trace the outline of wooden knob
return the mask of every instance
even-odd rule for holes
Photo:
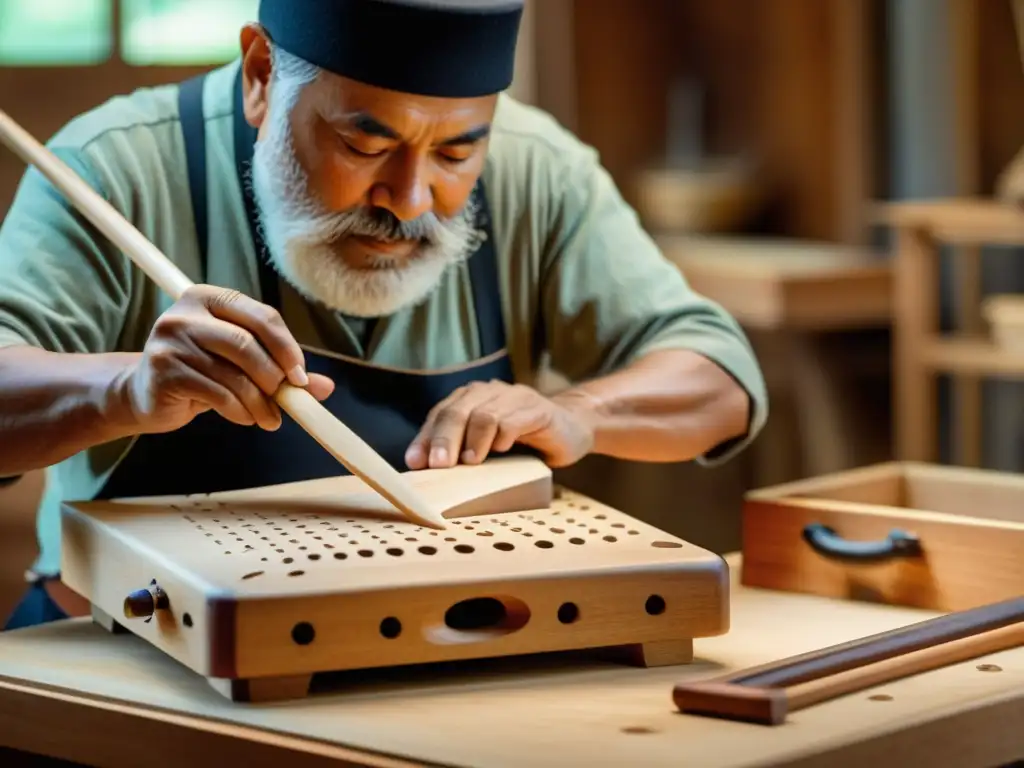
[[[136,618],[148,618],[153,616],[157,610],[167,610],[169,603],[166,593],[158,586],[154,580],[148,587],[131,592],[125,599],[123,608],[124,616],[129,619]]]

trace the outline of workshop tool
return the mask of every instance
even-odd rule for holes
[[[681,712],[774,725],[784,723],[788,714],[821,702],[927,671],[1024,645],[1024,596],[942,616],[900,628],[719,677],[675,685],[673,692],[674,703]]]

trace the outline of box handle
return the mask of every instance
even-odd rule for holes
[[[803,538],[815,552],[827,558],[861,563],[883,561],[903,557],[916,557],[922,554],[921,541],[915,536],[899,529],[892,529],[885,539],[878,541],[851,541],[843,538],[834,529],[819,523],[812,523],[803,528]]]

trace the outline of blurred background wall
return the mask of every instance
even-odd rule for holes
[[[746,489],[892,457],[890,234],[872,216],[875,202],[941,196],[991,196],[1004,169],[1024,144],[1024,78],[1012,0],[529,0],[513,95],[547,110],[598,150],[628,200],[694,286],[724,304],[742,321],[760,353],[772,393],[772,422],[750,452],[726,466],[707,471],[690,465],[645,466],[594,458],[559,474],[559,480],[704,546],[723,552],[738,547],[738,508]],[[44,140],[70,118],[121,92],[182,79],[235,57],[239,27],[255,15],[257,0],[0,0],[0,105],[33,134]],[[944,458],[1018,471],[1022,461],[1020,389],[1016,383],[983,381],[973,388],[944,386],[938,414]],[[22,587],[21,574],[35,556],[33,514],[43,477],[37,474],[0,493],[0,614],[5,614]],[[1024,289],[1017,249],[984,249],[974,299],[988,291]],[[25,167],[7,150],[0,152],[0,217],[9,204]],[[944,317],[953,318],[967,279],[948,257],[941,294]],[[958,404],[981,414],[978,419],[953,418]],[[558,386],[557,370],[542,385]]]

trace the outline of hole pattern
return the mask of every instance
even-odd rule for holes
[[[384,564],[398,560],[422,558],[469,559],[481,555],[492,557],[550,551],[554,555],[627,545],[676,550],[685,548],[687,544],[669,540],[659,531],[640,532],[638,523],[577,493],[558,488],[550,509],[452,520],[450,529],[441,532],[409,524],[341,514],[298,512],[260,508],[239,508],[201,496],[189,497],[188,503],[171,506],[215,551],[238,562],[240,580],[261,582],[272,573],[297,578],[316,568]],[[648,612],[656,615],[664,606],[648,605]]]

